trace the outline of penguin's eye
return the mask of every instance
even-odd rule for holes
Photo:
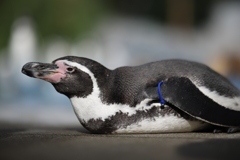
[[[71,73],[75,71],[75,69],[71,67],[69,67],[65,70],[67,70],[67,72]]]

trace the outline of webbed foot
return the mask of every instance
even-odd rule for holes
[[[227,133],[235,133],[240,131],[240,128],[238,127],[230,127],[229,129],[228,127]]]
[[[230,128],[224,127],[219,127],[221,128],[217,128],[213,129],[213,133],[233,133],[240,132],[240,128],[238,127],[228,127]]]

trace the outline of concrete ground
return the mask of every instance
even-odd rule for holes
[[[4,123],[0,123],[0,159],[3,160],[25,159],[38,160],[49,160],[55,159],[59,160],[70,159],[88,159],[112,159],[117,160],[124,159],[151,160],[151,159],[172,160],[181,159],[186,160],[215,159],[219,160],[223,159],[236,160],[240,160],[240,133],[229,134],[223,133],[219,133],[215,134],[211,133],[186,133],[152,134],[132,134],[110,135],[92,134],[88,132],[80,126],[57,127],[37,126],[32,126],[16,125]]]

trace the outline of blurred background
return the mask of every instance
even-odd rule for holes
[[[72,55],[86,57],[96,60],[111,69],[125,65],[137,65],[153,61],[174,58],[191,60],[200,62],[208,65],[223,75],[227,77],[240,89],[240,0],[230,0],[226,1],[220,0],[110,0],[23,0],[0,0],[0,122],[49,126],[68,125],[78,125],[79,123],[74,113],[68,98],[56,92],[50,84],[40,80],[27,77],[21,73],[21,69],[24,64],[31,61],[49,62],[61,56]]]

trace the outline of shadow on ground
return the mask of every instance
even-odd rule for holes
[[[107,135],[103,134],[91,134],[79,125],[80,126],[64,126],[60,127],[16,125],[4,123],[0,123],[0,159],[8,160],[21,159],[47,160],[54,159],[62,160],[67,159],[96,159],[101,160],[112,159],[116,160],[127,159],[147,160],[156,159],[181,159],[186,160],[215,159],[219,160],[224,159],[240,159],[238,152],[238,148],[240,143],[240,133],[231,134],[221,133],[216,134],[210,133],[183,133],[161,134],[111,134]]]
[[[205,140],[201,142],[197,142],[189,143],[184,144],[177,147],[177,153],[182,157],[183,155],[183,157],[195,159],[196,157],[199,159],[210,159],[208,160],[217,159],[215,160],[224,159],[228,159],[235,160],[233,159],[239,160],[240,158],[239,146],[240,144],[240,139],[208,139],[210,140]]]

